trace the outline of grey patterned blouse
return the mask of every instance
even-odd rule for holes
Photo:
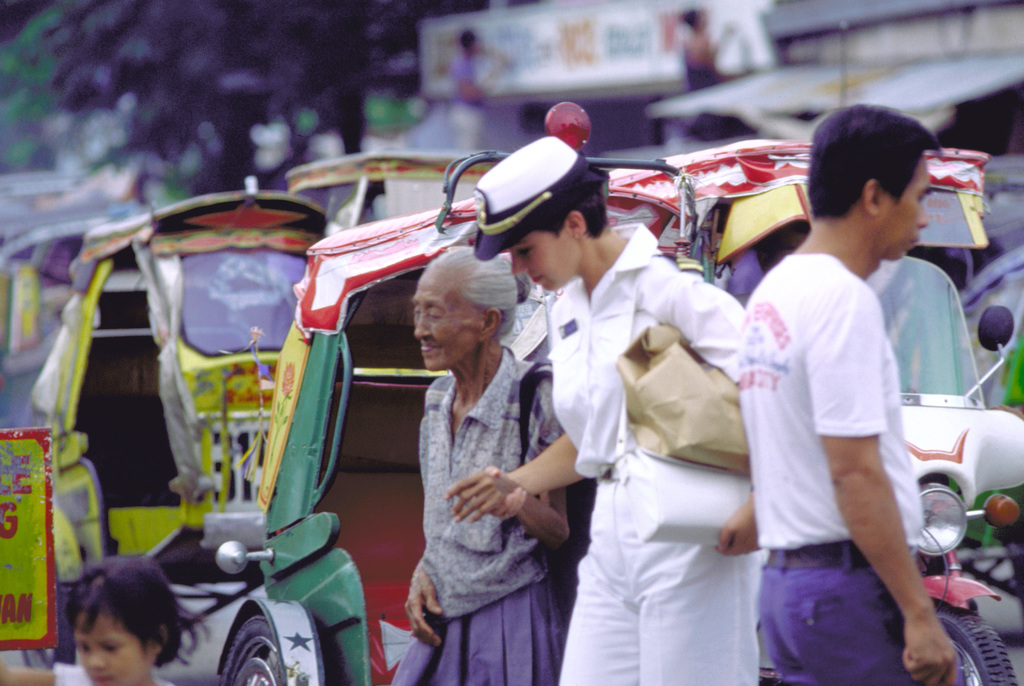
[[[435,585],[439,602],[446,618],[462,616],[500,599],[512,592],[544,578],[547,568],[538,540],[526,535],[517,518],[502,520],[488,515],[475,522],[453,522],[449,503],[442,498],[446,489],[456,481],[493,465],[507,473],[522,464],[519,416],[519,385],[532,363],[517,361],[508,349],[503,349],[499,369],[479,400],[466,416],[452,440],[451,433],[451,409],[455,394],[455,381],[452,375],[436,379],[426,393],[425,414],[420,427],[419,458],[424,490],[424,530],[426,542],[422,566]],[[563,433],[553,411],[550,378],[545,378],[538,385],[531,412],[526,460],[532,459]]]

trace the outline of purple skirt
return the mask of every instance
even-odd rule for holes
[[[470,614],[434,624],[434,629],[443,641],[437,649],[413,638],[392,682],[392,686],[474,686],[549,686],[558,682],[565,640],[565,625],[553,597],[549,583],[545,580],[514,592],[505,597]]]

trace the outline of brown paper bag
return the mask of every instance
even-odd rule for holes
[[[748,450],[738,404],[738,388],[724,372],[708,364],[690,347],[677,329],[666,325],[658,325],[646,329],[616,361],[624,386],[628,419],[639,446],[653,452],[741,474],[749,474]]]

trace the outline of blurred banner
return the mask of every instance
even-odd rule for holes
[[[619,88],[630,91],[676,87],[682,77],[681,64],[675,43],[675,33],[679,8],[629,4],[609,6],[544,7],[498,13],[486,12],[428,20],[421,27],[421,69],[423,94],[429,97],[448,97],[454,88],[448,70],[458,53],[458,37],[464,29],[471,28],[477,35],[483,48],[480,77],[492,96],[577,92],[592,90],[604,93]]]
[[[46,648],[56,646],[55,571],[53,529],[51,451],[50,429],[0,429],[0,650]]]
[[[481,46],[478,79],[491,98],[553,97],[612,97],[679,92],[683,86],[680,13],[695,6],[694,0],[636,0],[629,2],[571,3],[548,3],[426,19],[420,26],[421,94],[429,98],[451,98],[454,88],[449,69],[459,53],[459,35],[468,28],[474,32]],[[713,41],[720,42],[719,69],[726,73],[745,73],[772,65],[774,57],[759,15],[772,4],[767,0],[715,0],[709,15],[709,30]]]

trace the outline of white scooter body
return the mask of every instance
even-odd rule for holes
[[[961,408],[917,405],[903,407],[904,432],[908,449],[913,457],[915,474],[919,479],[928,475],[941,474],[953,480],[959,488],[966,504],[970,506],[981,493],[996,489],[1007,488],[1024,483],[1024,422],[1019,415],[1003,410],[966,407]]]

